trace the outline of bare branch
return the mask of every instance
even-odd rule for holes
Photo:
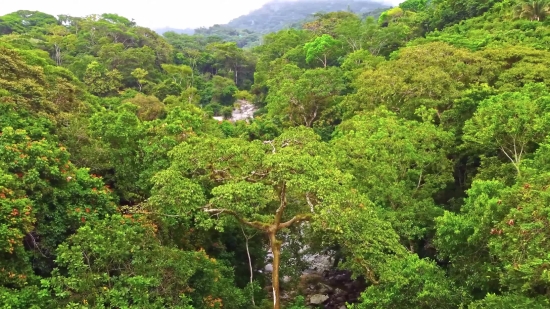
[[[282,219],[283,214],[287,204],[286,195],[286,182],[283,182],[282,185],[280,197],[280,205],[276,212],[275,216],[275,220],[274,225],[275,223],[275,228],[278,229],[278,225],[279,225]]]
[[[214,209],[204,208],[203,210],[207,213],[215,215],[227,214],[232,216],[236,218],[241,223],[251,227],[257,229],[264,231],[268,231],[268,225],[260,222],[254,221],[248,221],[244,219],[240,216],[234,211],[226,209]]]
[[[265,141],[262,143],[267,144],[268,144],[272,146],[272,153],[274,154],[276,153],[276,149],[273,143],[273,141]]]
[[[250,278],[250,282],[251,288],[253,285],[253,271],[252,262],[249,249],[249,239],[250,239],[256,235],[257,234],[255,234],[251,236],[247,236],[242,227],[241,225],[241,230],[245,239],[245,243],[248,260],[249,264]],[[254,296],[254,292],[251,293],[251,298],[253,306],[256,306]]]
[[[306,193],[306,200],[310,208],[312,214],[313,212],[314,214],[314,206],[310,199],[309,193]]]
[[[306,221],[310,221],[312,219],[312,215],[311,214],[308,214],[304,215],[298,215],[294,217],[288,221],[280,224],[278,229],[282,229],[287,228],[295,224]]]

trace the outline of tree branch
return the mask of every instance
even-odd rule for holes
[[[255,236],[255,234],[249,237],[250,236],[247,236],[242,227],[243,226],[240,226],[244,237],[245,237],[245,242],[247,257],[248,257],[250,276],[250,285],[252,288],[254,283],[253,280],[253,269],[252,262],[249,249],[249,239],[250,239]],[[252,291],[251,294],[251,298],[253,306],[256,306],[254,296],[254,291]]]
[[[306,200],[308,205],[309,205],[311,212],[312,213],[314,213],[314,206],[310,199],[309,193],[306,193]]]
[[[264,231],[268,231],[268,225],[260,222],[254,221],[248,221],[239,216],[236,212],[231,210],[225,209],[212,209],[204,208],[203,210],[207,213],[211,214],[220,215],[225,213],[234,217],[241,223],[251,227],[257,229]]]
[[[281,202],[279,207],[276,212],[275,216],[275,220],[274,225],[275,223],[275,229],[277,230],[280,223],[282,219],[283,214],[287,204],[286,197],[286,182],[283,182],[280,196],[280,200]]]
[[[310,214],[307,214],[303,215],[298,215],[294,217],[288,221],[280,224],[278,229],[282,229],[287,228],[295,224],[305,221],[309,221],[312,219],[312,215]]]

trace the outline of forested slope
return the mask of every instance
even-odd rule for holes
[[[324,13],[344,11],[353,12],[359,16],[363,17],[372,16],[376,18],[388,7],[380,2],[362,1],[352,1],[342,0],[338,1],[320,0],[301,0],[299,1],[273,1],[266,4],[258,10],[253,11],[246,15],[241,16],[231,21],[227,24],[219,24],[209,27],[203,27],[196,29],[190,33],[188,29],[157,29],[156,31],[163,36],[167,32],[174,32],[180,34],[187,34],[221,40],[228,42],[235,42],[240,47],[244,47],[248,48],[255,47],[261,44],[262,36],[268,33],[291,28],[301,29],[304,23],[314,20],[317,13]],[[174,33],[168,33],[170,37]]]
[[[409,0],[383,13],[377,20],[346,12],[320,14],[300,28],[266,34],[264,44],[249,51],[211,37],[168,34],[164,38],[116,14],[54,17],[40,12],[20,11],[0,17],[0,308],[304,308],[311,299],[304,287],[304,254],[331,253],[341,269],[352,271],[362,283],[361,297],[347,300],[352,308],[549,308],[549,296],[550,128],[550,4],[546,1]],[[213,115],[229,116],[239,99],[254,102],[259,109],[252,121],[215,121]],[[327,309],[344,305],[336,291],[324,300]],[[267,250],[272,251],[271,273],[265,273]]]
[[[326,0],[314,0],[282,1],[271,1],[260,8],[246,15],[241,16],[230,21],[227,26],[237,29],[247,29],[264,34],[281,30],[299,24],[308,19],[312,19],[314,14],[319,13],[325,13],[343,11],[347,11],[362,15],[383,8],[389,7],[378,1],[368,1],[342,0],[338,1]]]

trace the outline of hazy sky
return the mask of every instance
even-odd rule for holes
[[[41,11],[56,16],[62,14],[74,16],[84,16],[92,14],[115,13],[136,21],[138,25],[153,28],[171,27],[178,28],[195,28],[226,23],[233,19],[260,7],[271,0],[150,0],[0,0],[0,16],[9,13],[19,10],[32,10]],[[379,0],[391,4],[395,4],[401,2],[398,0]]]

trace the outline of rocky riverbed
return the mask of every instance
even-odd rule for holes
[[[253,104],[247,101],[243,100],[238,100],[235,105],[231,118],[227,119],[228,120],[232,122],[251,119],[253,118],[254,114],[257,110],[256,106]],[[218,116],[213,118],[219,121],[223,121],[224,117]]]
[[[361,294],[365,289],[367,285],[363,278],[353,279],[351,271],[333,269],[334,260],[331,254],[305,254],[302,258],[309,266],[300,276],[298,285],[296,290],[282,291],[282,298],[286,300],[291,300],[297,295],[304,295],[308,304],[313,308],[338,309],[346,309],[346,303],[351,304],[358,303]],[[273,271],[272,266],[269,262],[263,270],[267,273]],[[281,281],[289,282],[290,278],[284,277]],[[268,262],[272,257],[271,253],[268,253]],[[268,291],[272,287],[267,287]]]
[[[239,100],[238,99],[237,104],[238,107],[233,110],[231,121],[236,121],[243,120],[252,119],[254,115],[254,113],[257,109],[254,104],[244,100]]]

